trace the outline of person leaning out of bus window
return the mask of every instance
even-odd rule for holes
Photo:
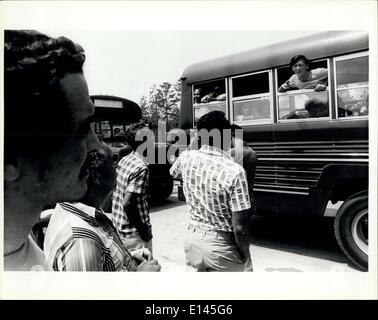
[[[194,104],[202,103],[201,102],[201,90],[202,89],[199,88],[195,89],[193,94]]]
[[[217,101],[217,97],[220,95],[219,91],[219,87],[215,86],[217,87],[214,87],[213,91],[206,95],[201,98],[201,103],[207,103],[213,101]]]
[[[290,90],[307,89],[313,89],[316,91],[322,91],[326,90],[328,83],[328,70],[325,68],[318,68],[311,70],[310,67],[310,61],[303,55],[298,55],[291,58],[290,67],[294,74],[283,84],[279,87],[278,91],[282,93]]]

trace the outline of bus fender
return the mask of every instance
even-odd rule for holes
[[[361,164],[329,164],[324,167],[318,181],[316,187],[322,189],[332,189],[336,185],[339,180],[348,179],[364,179],[368,180],[368,166]]]

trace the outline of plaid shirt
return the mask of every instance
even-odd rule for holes
[[[126,238],[130,235],[137,232],[136,228],[131,225],[124,210],[124,200],[127,192],[139,194],[137,206],[142,222],[148,226],[151,231],[151,226],[149,214],[149,208],[147,200],[147,192],[149,173],[148,164],[134,151],[121,159],[118,165],[117,174],[117,185],[113,192],[112,208],[113,218],[113,223],[117,228],[122,239]]]
[[[245,170],[238,164],[233,161],[232,157],[220,149],[206,145],[203,145],[200,150],[187,150],[182,153],[171,168],[170,173],[175,178],[182,178],[183,182],[183,189],[189,209],[189,218],[190,224],[202,226],[215,230],[219,230],[229,232],[233,232],[232,217],[233,212],[246,210],[251,207]]]
[[[55,208],[52,215],[46,232],[44,244],[44,250],[48,264],[54,271],[136,271],[137,267],[129,252],[123,244],[115,228],[108,217],[102,212],[94,208],[81,203],[58,203]]]

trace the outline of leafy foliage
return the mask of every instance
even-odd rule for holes
[[[140,101],[140,105],[143,113],[144,120],[150,124],[152,128],[157,128],[159,119],[165,120],[167,124],[167,131],[178,126],[179,109],[179,105],[181,100],[181,83],[180,79],[177,83],[173,84],[166,82],[157,85],[153,84],[149,91],[148,96],[143,96]]]

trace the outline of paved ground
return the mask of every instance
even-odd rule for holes
[[[276,219],[264,217],[255,217],[252,221],[252,229],[253,237],[251,253],[255,272],[330,272],[334,271],[359,272],[348,265],[346,258],[339,248],[333,234],[333,218],[325,218],[320,221],[298,221],[298,219]],[[184,236],[186,216],[186,203],[177,200],[177,192],[173,194],[165,203],[151,207],[151,216],[154,238],[153,243],[155,256],[162,266],[162,272],[186,271],[184,260]]]

